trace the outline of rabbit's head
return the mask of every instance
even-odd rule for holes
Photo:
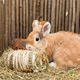
[[[47,47],[48,41],[47,37],[50,32],[50,30],[51,26],[49,22],[47,22],[43,25],[38,25],[38,21],[36,20],[34,20],[32,24],[33,30],[29,35],[27,39],[26,49],[27,48],[29,50],[38,50],[43,48],[44,49]]]

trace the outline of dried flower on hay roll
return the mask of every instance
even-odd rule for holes
[[[16,39],[18,38],[14,39],[10,42],[9,47],[15,50],[22,49],[22,50],[26,50],[26,45],[27,39]]]
[[[37,71],[41,71],[46,69],[48,65],[48,60],[46,56],[45,52],[42,48],[42,50],[33,51],[25,50],[14,50],[10,48],[6,50],[5,50],[3,54],[3,57],[5,65],[9,67],[9,68],[13,68],[14,70],[23,71],[30,72],[31,71],[35,71],[33,72]]]

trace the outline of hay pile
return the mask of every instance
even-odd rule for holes
[[[3,64],[3,59],[4,58],[0,57],[0,80],[80,80],[80,67],[78,68],[76,68],[72,70],[70,70],[75,72],[75,77],[69,77],[68,73],[71,72],[69,71],[64,71],[59,69],[51,68],[53,67],[48,67],[47,70],[46,70],[39,72],[35,72],[29,73],[17,71],[15,69],[15,71],[9,68]]]
[[[28,71],[25,72],[21,71],[21,72],[16,70],[15,68],[14,70],[9,68],[8,66],[7,68],[7,65],[11,65],[10,61],[9,64],[8,62],[6,66],[4,63],[5,62],[6,64],[6,61],[3,61],[3,57],[0,57],[0,80],[80,80],[80,67],[72,69],[73,70],[64,71],[57,68],[56,69],[52,67],[48,66],[47,69],[43,70],[39,72],[26,72]],[[75,75],[76,76],[70,76],[69,72],[70,74],[70,71],[74,71]],[[14,65],[16,66],[15,63]]]
[[[3,53],[3,57],[5,65],[9,67],[9,68],[13,68],[14,70],[23,71],[29,72],[30,70],[30,72],[32,71],[36,72],[34,71],[41,71],[47,68],[48,64],[48,60],[45,54],[45,52],[42,48],[42,50],[33,51],[25,50],[14,50],[10,48],[4,51],[6,52]]]

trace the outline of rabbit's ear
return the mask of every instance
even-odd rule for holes
[[[50,32],[50,30],[51,26],[49,22],[47,22],[43,25],[42,32],[44,36],[47,36]]]
[[[38,24],[38,20],[34,20],[32,24],[33,30],[36,30],[34,29],[39,28]]]

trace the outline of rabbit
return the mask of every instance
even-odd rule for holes
[[[76,35],[71,34],[66,32],[61,32],[51,33],[50,35],[50,32],[51,26],[49,22],[47,22],[43,25],[38,25],[38,21],[36,20],[34,20],[32,24],[33,29],[32,31],[27,38],[26,49],[31,50],[40,50],[41,48],[45,49],[45,52],[50,62],[54,61],[52,62],[54,63],[53,65],[54,67],[59,68],[63,70],[67,70],[80,66],[80,37]]]

